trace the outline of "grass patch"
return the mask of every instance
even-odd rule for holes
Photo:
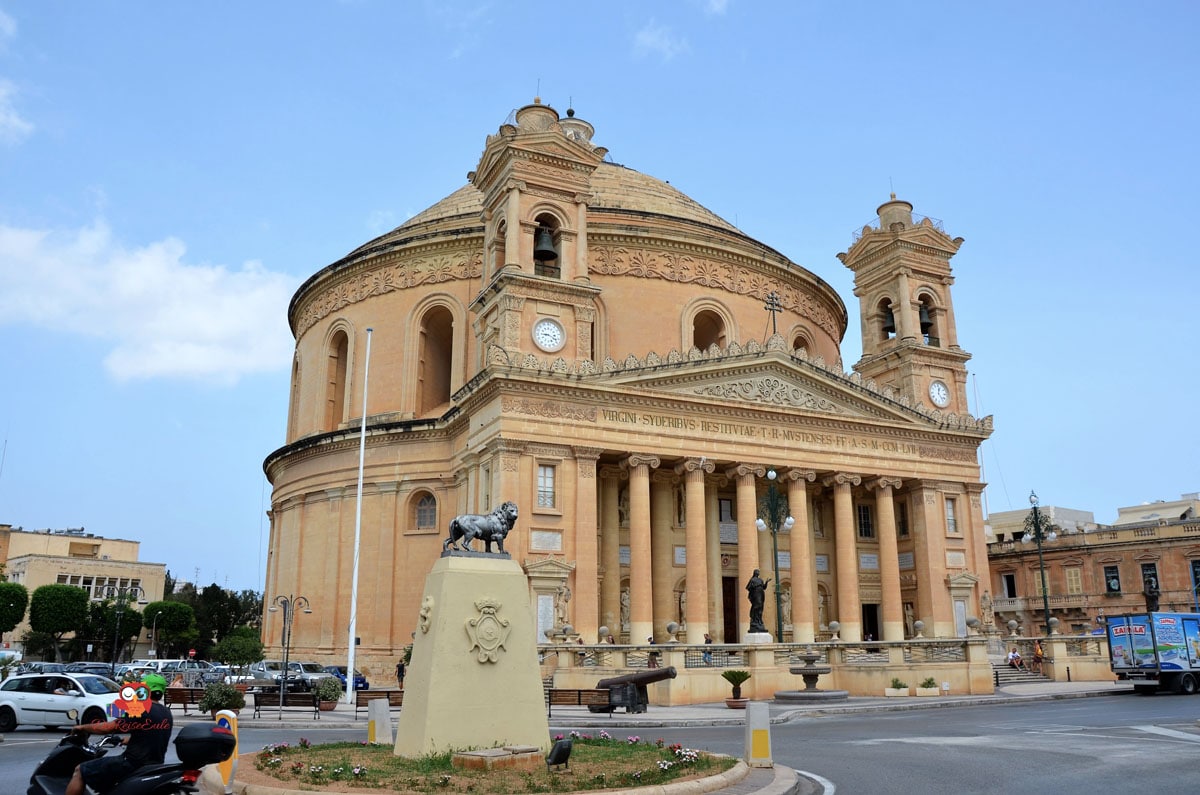
[[[266,746],[255,758],[255,768],[261,774],[298,789],[352,791],[360,788],[400,792],[426,793],[440,791],[490,795],[494,793],[548,793],[655,785],[684,779],[718,774],[736,765],[736,760],[670,744],[661,739],[649,740],[636,736],[614,737],[604,730],[594,735],[574,731],[567,736],[574,740],[569,769],[548,771],[544,764],[532,771],[468,771],[452,767],[450,753],[428,755],[417,759],[395,757],[391,747],[360,743],[338,743],[314,745],[303,739],[294,745],[284,743]]]

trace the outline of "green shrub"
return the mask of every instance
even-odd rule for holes
[[[315,692],[319,701],[339,701],[343,694],[343,691],[339,681],[334,677],[330,677],[321,679],[316,683]]]
[[[890,687],[894,689],[908,689],[908,684],[899,679],[893,676]]]
[[[196,705],[200,711],[239,710],[245,707],[245,695],[234,686],[222,683],[213,683],[206,686],[203,695]]]
[[[928,677],[920,683],[919,686],[924,689],[937,688],[938,686],[936,680],[932,677]]]

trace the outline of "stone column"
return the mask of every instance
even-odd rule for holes
[[[619,467],[603,467],[600,472],[601,478],[600,491],[601,511],[600,522],[602,579],[600,587],[600,622],[609,628],[612,635],[619,639],[621,635],[620,596],[621,570],[619,552],[620,530],[619,507],[619,492],[620,480],[625,474]]]
[[[741,464],[726,471],[726,475],[736,483],[736,502],[738,533],[738,626],[739,637],[725,642],[741,642],[749,632],[750,620],[749,616],[750,606],[743,588],[752,576],[755,569],[759,568],[757,532],[755,524],[756,517],[756,478],[765,476],[765,466]]]
[[[810,470],[792,469],[783,476],[787,482],[789,508],[795,521],[789,540],[791,559],[791,598],[792,642],[811,643],[815,640],[815,613],[813,595],[815,588],[815,561],[813,557],[807,493],[807,484],[815,480],[816,473]]]
[[[653,633],[653,592],[651,572],[650,476],[650,470],[658,467],[661,461],[657,457],[633,453],[621,462],[621,466],[628,472],[630,484],[630,640],[635,643],[641,643]]]
[[[952,604],[948,589],[946,565],[944,516],[940,492],[935,485],[918,480],[914,493],[911,529],[914,539],[914,564],[918,573],[916,618],[925,622],[924,636],[930,638],[956,636]]]
[[[524,183],[518,180],[511,180],[508,185],[509,191],[506,202],[505,225],[506,234],[505,239],[505,266],[511,265],[520,266],[520,240],[522,229],[520,214],[520,190],[525,187]]]
[[[706,496],[705,487],[705,476],[716,468],[714,464],[705,460],[692,458],[676,466],[675,471],[685,478],[686,520],[686,592],[688,597],[686,612],[687,633],[686,637],[687,643],[703,643],[705,633],[709,632],[708,616],[709,601],[707,567],[707,529],[705,521]]]
[[[708,625],[715,642],[724,642],[723,631],[724,625],[721,552],[719,523],[720,519],[718,488],[727,482],[723,476],[710,477],[706,494],[705,524],[706,530],[706,573],[708,585]]]
[[[576,630],[587,643],[599,642],[597,636],[599,608],[599,600],[597,574],[599,567],[597,516],[597,489],[596,464],[602,448],[573,447],[576,465],[575,540],[576,564],[573,620]]]
[[[840,639],[849,642],[858,642],[862,640],[861,604],[859,594],[857,550],[857,534],[855,523],[851,487],[861,484],[861,476],[853,474],[839,473],[826,479],[825,485],[834,487],[834,506],[837,591],[837,603],[834,616],[840,623]]]
[[[900,488],[901,482],[898,478],[879,477],[868,483],[868,487],[875,490],[880,552],[880,571],[882,596],[881,615],[881,640],[886,641],[904,641],[904,624],[900,582],[898,548],[893,497],[893,489]]]
[[[651,548],[651,560],[653,588],[653,635],[658,642],[666,642],[666,623],[675,620],[676,608],[674,597],[675,572],[673,566],[673,520],[675,512],[674,495],[675,478],[673,472],[659,470],[650,476]],[[645,636],[631,638],[636,643],[645,642]]]

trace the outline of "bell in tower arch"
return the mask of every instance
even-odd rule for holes
[[[919,323],[922,334],[928,334],[933,325],[931,317],[927,307],[923,302],[919,309]]]
[[[890,308],[886,308],[884,315],[884,320],[882,330],[885,334],[892,335],[896,334],[897,329],[893,312]]]
[[[546,262],[556,260],[558,256],[554,243],[552,232],[548,227],[541,226],[538,230],[535,241],[534,254],[534,258],[539,261]]]

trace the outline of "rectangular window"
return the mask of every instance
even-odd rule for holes
[[[1035,585],[1035,595],[1039,597],[1049,593],[1050,579],[1050,572],[1045,570],[1032,573]]]
[[[1081,573],[1081,569],[1077,567],[1064,568],[1066,584],[1066,593],[1069,595],[1080,595],[1083,593]]]
[[[896,506],[896,513],[897,535],[901,538],[908,537],[909,533],[909,528],[907,512],[907,504],[906,500],[901,500]]]
[[[732,499],[726,498],[719,498],[718,502],[719,508],[719,522],[730,522],[735,521],[733,510],[734,503]]]
[[[944,500],[946,521],[946,525],[947,533],[954,534],[958,533],[956,517],[956,499],[951,497],[946,497]]]
[[[875,537],[870,505],[860,504],[857,506],[858,538],[870,539]]]
[[[1007,598],[1016,598],[1017,594],[1016,592],[1015,575],[1011,573],[1007,573],[1002,575],[1004,590],[1004,596]]]
[[[1141,564],[1142,583],[1144,591],[1148,580],[1155,589],[1161,589],[1161,585],[1158,578],[1157,571],[1157,565],[1153,563]]]
[[[556,469],[554,465],[539,464],[537,474],[537,507],[542,508],[548,508],[552,509],[556,507],[556,492],[555,487]]]
[[[1104,566],[1105,592],[1109,594],[1119,594],[1121,591],[1121,584],[1120,580],[1119,567],[1115,565]]]

